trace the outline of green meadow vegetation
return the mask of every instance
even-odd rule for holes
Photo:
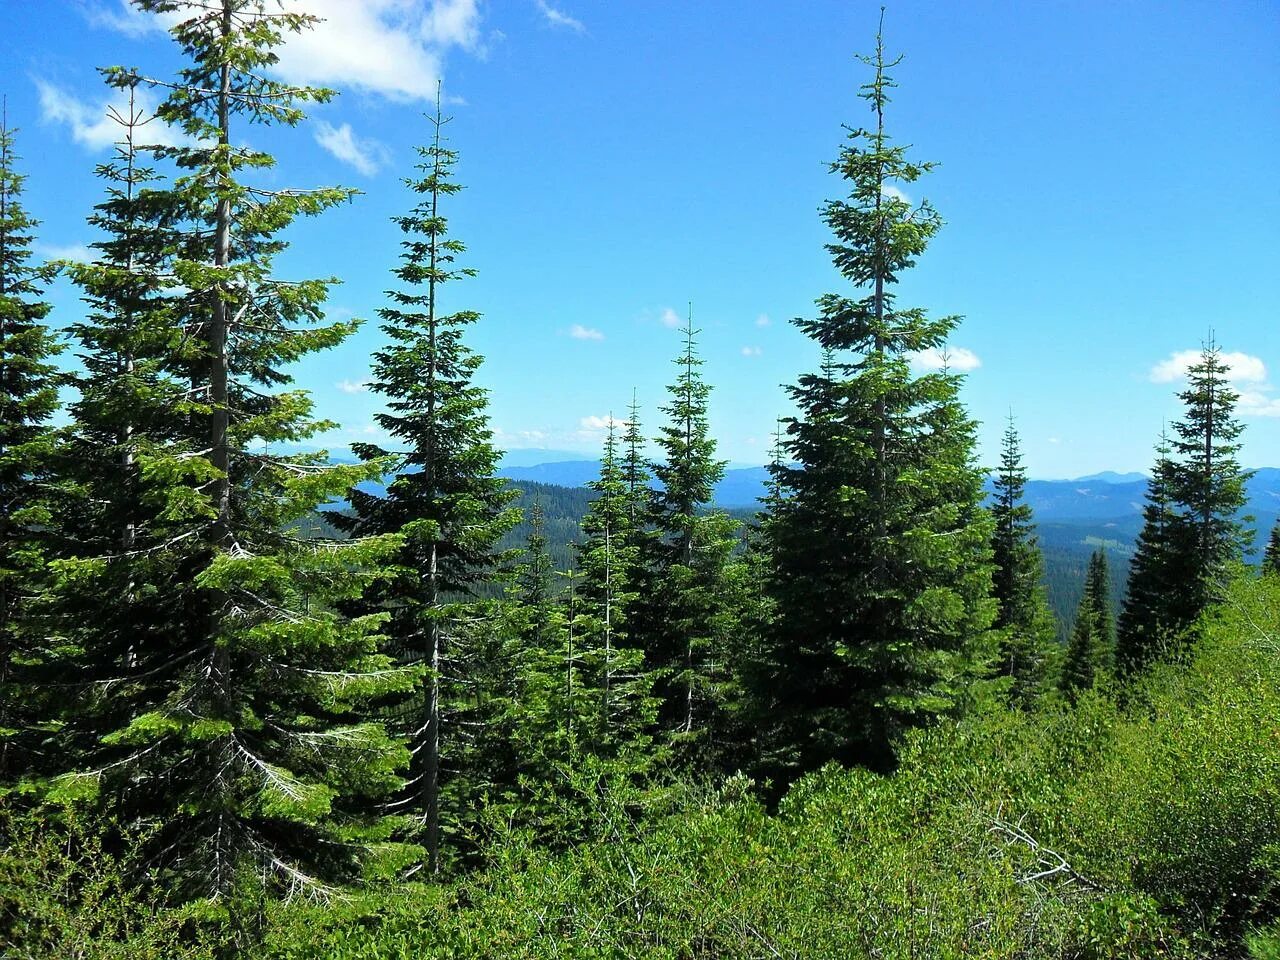
[[[346,188],[281,188],[255,125],[294,126],[335,92],[274,81],[275,47],[315,18],[268,0],[132,0],[141,14],[181,14],[170,31],[184,66],[171,78],[113,66],[102,77],[128,99],[115,155],[97,168],[103,199],[87,216],[99,236],[90,261],[35,264],[16,132],[0,127],[0,957],[65,958],[840,957],[1280,958],[1280,527],[1253,568],[1235,402],[1222,350],[1208,341],[1179,395],[1185,413],[1160,442],[1122,598],[1105,544],[1095,551],[1070,625],[1051,610],[1015,421],[1009,421],[989,503],[958,372],[914,369],[912,355],[944,349],[959,321],[899,301],[898,284],[944,224],[928,201],[910,202],[932,167],[890,136],[895,60],[877,35],[851,125],[830,166],[838,196],[821,209],[842,286],[795,323],[823,360],[789,388],[796,412],[778,423],[768,492],[754,515],[728,515],[710,502],[725,469],[709,427],[713,394],[689,317],[663,403],[610,425],[589,498],[543,488],[522,499],[501,477],[469,330],[485,320],[462,301],[475,272],[447,220],[461,162],[438,100],[411,171],[370,380],[388,442],[353,444],[354,464],[307,447],[328,428],[289,372],[306,355],[337,347],[359,324],[324,318],[329,280],[278,275],[284,230],[356,197]],[[81,289],[83,316],[59,317],[42,298],[59,270]],[[168,146],[148,143],[154,118],[182,133]],[[163,98],[153,119],[137,108],[141,89]]]

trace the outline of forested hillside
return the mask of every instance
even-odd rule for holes
[[[360,198],[348,187],[292,185],[307,165],[266,148],[336,93],[279,77],[282,48],[318,25],[310,4],[254,0],[129,0],[130,25],[171,37],[170,63],[103,69],[116,145],[97,176],[89,256],[41,261],[16,134],[0,116],[0,956],[25,958],[760,957],[1276,957],[1280,949],[1280,525],[1270,532],[1260,567],[1245,562],[1260,533],[1246,511],[1255,474],[1240,464],[1244,421],[1228,354],[1212,334],[1170,381],[1181,414],[1157,440],[1137,519],[1112,509],[1129,487],[1090,497],[1111,506],[1068,523],[1038,518],[1017,415],[1002,424],[997,465],[983,467],[963,369],[949,359],[962,319],[914,301],[943,217],[923,195],[935,165],[895,136],[898,57],[877,30],[829,165],[831,198],[819,209],[831,284],[793,324],[815,361],[791,383],[758,502],[728,510],[716,500],[729,472],[712,424],[719,391],[693,308],[661,321],[672,337],[661,400],[645,408],[626,384],[606,384],[622,417],[589,419],[603,443],[584,489],[504,478],[477,332],[493,321],[471,307],[483,279],[452,222],[466,167],[439,81],[412,163],[404,166],[375,337],[328,298],[339,277],[295,277],[290,244],[309,242],[308,221]],[[379,405],[342,460],[316,446],[333,429],[293,377],[342,343],[368,343],[368,381],[346,385]],[[73,284],[83,309],[54,308],[53,283]]]

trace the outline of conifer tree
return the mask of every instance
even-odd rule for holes
[[[574,620],[582,665],[577,700],[595,714],[576,721],[580,733],[576,742],[582,751],[603,757],[612,757],[640,742],[653,718],[652,681],[643,652],[631,642],[631,609],[635,600],[634,577],[639,557],[634,541],[627,480],[618,457],[616,431],[611,417],[604,445],[600,477],[588,485],[597,495],[581,525],[586,538],[578,548],[580,578],[575,599],[584,609]]]
[[[330,466],[324,453],[284,455],[271,450],[334,426],[314,418],[306,392],[280,389],[291,381],[283,366],[340,342],[355,325],[321,323],[329,280],[284,280],[271,272],[282,228],[350,198],[347,189],[269,190],[252,185],[253,172],[274,165],[273,157],[239,142],[240,121],[295,126],[303,117],[301,104],[328,99],[328,91],[283,85],[266,78],[285,34],[309,28],[313,17],[270,9],[260,0],[220,0],[196,6],[170,0],[133,0],[142,13],[183,13],[171,32],[187,64],[172,83],[112,67],[107,82],[127,90],[144,83],[168,91],[156,115],[187,135],[185,144],[149,150],[179,172],[169,189],[128,192],[143,174],[116,169],[99,216],[113,221],[99,261],[76,272],[96,313],[80,332],[89,378],[76,432],[122,458],[108,479],[86,479],[118,504],[141,505],[131,530],[128,510],[107,518],[116,544],[110,554],[84,554],[61,564],[55,607],[68,609],[73,599],[109,624],[121,597],[103,589],[122,582],[155,613],[126,645],[118,628],[76,630],[85,701],[103,722],[95,731],[71,724],[75,769],[53,780],[53,797],[97,796],[124,826],[153,823],[138,865],[173,898],[223,897],[249,881],[282,892],[325,891],[329,884],[396,867],[414,852],[387,841],[387,824],[369,811],[373,802],[399,785],[407,754],[368,713],[372,701],[412,687],[412,672],[395,668],[377,649],[381,614],[350,619],[334,608],[361,590],[390,544],[378,540],[322,541],[299,539],[288,528],[375,470]],[[170,231],[159,254],[128,226],[132,222]],[[128,411],[131,394],[145,402]],[[169,285],[154,279],[161,265]]]
[[[1120,676],[1127,677],[1137,673],[1158,657],[1172,638],[1169,633],[1173,625],[1171,602],[1178,587],[1175,572],[1179,535],[1184,532],[1171,497],[1170,485],[1171,475],[1170,447],[1166,436],[1162,433],[1147,490],[1143,513],[1143,524],[1131,559],[1124,602],[1118,624],[1117,653],[1117,669]]]
[[[1270,534],[1263,558],[1262,566],[1263,574],[1280,575],[1280,521],[1277,521]]]
[[[721,511],[709,510],[716,485],[723,477],[725,462],[715,459],[715,440],[710,436],[708,407],[711,388],[702,377],[691,308],[683,333],[685,345],[675,360],[678,375],[668,389],[669,402],[660,408],[667,418],[656,441],[661,454],[653,469],[661,488],[653,493],[651,517],[652,535],[647,541],[649,582],[645,597],[642,633],[647,661],[658,675],[657,692],[660,698],[659,729],[674,742],[683,761],[706,766],[713,743],[723,740],[725,702],[729,683],[725,637],[731,556],[737,524]]]
[[[1237,459],[1243,427],[1233,414],[1238,397],[1227,379],[1229,367],[1224,363],[1220,348],[1211,340],[1202,350],[1199,360],[1187,370],[1188,385],[1179,395],[1185,406],[1184,419],[1174,424],[1173,457],[1168,478],[1170,499],[1177,507],[1174,563],[1176,584],[1168,599],[1173,630],[1186,629],[1218,595],[1231,567],[1240,561],[1252,542],[1251,517],[1240,517],[1246,503],[1245,483],[1252,474],[1241,467]]]
[[[992,545],[995,569],[993,594],[999,604],[995,627],[1000,633],[999,673],[1010,679],[1009,697],[1014,704],[1030,706],[1043,689],[1054,651],[1056,628],[1043,586],[1043,561],[1035,535],[1031,508],[1024,500],[1026,477],[1022,462],[1019,437],[1011,415],[1003,439],[1001,463],[995,478],[995,495],[991,510],[995,528]]]
[[[1114,674],[1116,650],[1115,625],[1111,607],[1109,573],[1105,551],[1100,548],[1091,555],[1084,591],[1073,626],[1060,679],[1061,689],[1071,698],[1081,690],[1090,688],[1108,679]]]
[[[822,217],[835,236],[827,248],[837,268],[856,289],[854,295],[829,294],[818,299],[818,317],[795,321],[825,352],[821,373],[804,376],[790,392],[801,414],[787,421],[787,455],[795,464],[774,468],[783,494],[764,527],[774,562],[769,586],[776,606],[776,626],[759,652],[754,710],[765,730],[765,769],[786,776],[834,758],[879,766],[892,763],[892,744],[901,730],[963,703],[971,680],[985,673],[992,654],[991,520],[981,506],[983,476],[973,461],[974,427],[957,398],[961,378],[947,370],[914,376],[909,365],[913,352],[941,348],[958,318],[930,319],[922,309],[898,307],[894,287],[900,273],[912,266],[942,222],[927,201],[913,208],[892,185],[914,183],[931,165],[913,162],[885,131],[884,115],[893,83],[879,38],[875,56],[863,59],[875,72],[860,94],[876,117],[872,129],[853,129],[831,169],[848,183],[849,196],[826,203]]]
[[[475,642],[492,640],[497,631],[471,621],[492,619],[492,605],[478,605],[471,595],[474,587],[494,575],[496,541],[518,521],[518,512],[508,506],[515,494],[494,474],[499,458],[487,420],[487,391],[473,381],[483,358],[468,348],[462,334],[480,315],[468,309],[445,314],[438,308],[444,284],[476,275],[474,269],[455,265],[466,246],[450,235],[441,203],[463,189],[452,177],[458,154],[447,146],[438,92],[430,145],[419,148],[419,176],[405,181],[419,199],[409,213],[394,219],[404,234],[400,264],[393,271],[401,287],[389,293],[391,304],[378,312],[391,344],[374,354],[372,392],[388,399],[388,412],[376,414],[376,422],[403,447],[395,452],[374,443],[352,444],[357,457],[368,463],[391,462],[397,473],[383,493],[353,489],[349,495],[353,513],[338,522],[356,534],[397,534],[404,539],[396,558],[396,573],[365,596],[362,609],[390,611],[389,633],[394,654],[404,663],[425,667],[425,682],[399,712],[403,733],[411,738],[411,779],[403,805],[419,819],[432,873],[441,866],[442,804],[452,798],[443,818],[455,825],[472,808],[471,794],[481,784],[467,782],[466,767],[480,760],[462,731],[479,699],[485,658]]]
[[[21,199],[24,176],[18,172],[13,132],[0,114],[0,784],[28,771],[38,746],[40,715],[30,677],[47,657],[46,642],[28,621],[30,600],[41,590],[52,547],[47,533],[52,521],[50,470],[54,445],[48,422],[57,408],[60,379],[52,360],[62,348],[43,321],[51,308],[41,297],[50,272],[29,263],[36,221],[27,215]]]

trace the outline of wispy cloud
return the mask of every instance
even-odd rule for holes
[[[933,371],[945,369],[954,372],[969,372],[981,367],[981,360],[973,351],[963,347],[933,347],[914,352],[909,355],[912,364],[919,369]]]
[[[338,86],[401,101],[432,100],[449,50],[460,49],[483,55],[481,13],[478,0],[284,0],[286,11],[308,13],[321,18],[313,29],[290,35],[277,50],[279,61],[271,71],[291,83]],[[84,8],[90,23],[136,37],[155,29],[166,29],[185,15],[183,11],[151,16],[135,13],[125,0],[92,0]]]
[[[674,329],[680,326],[683,321],[677,312],[673,308],[667,307],[662,310],[658,320],[663,326]]]
[[[83,263],[90,263],[94,261],[95,256],[88,246],[82,243],[76,243],[65,245],[59,245],[39,242],[33,245],[35,251],[47,260],[65,260]]]
[[[355,382],[348,379],[343,379],[334,385],[340,391],[344,393],[353,395],[368,392],[370,386],[368,382]]]
[[[116,0],[112,3],[104,2],[90,2],[81,4],[82,12],[91,26],[107,28],[134,38],[142,37],[151,32],[162,30],[164,26],[157,17],[141,12],[127,0]]]
[[[582,22],[550,4],[545,0],[536,0],[537,5],[545,20],[553,26],[566,28],[578,33],[585,33],[585,26]]]
[[[359,138],[354,133],[349,122],[336,127],[326,121],[316,121],[314,135],[317,143],[324,149],[340,161],[349,165],[366,176],[372,176],[388,163],[390,158],[389,151],[385,145],[376,140]]]
[[[569,336],[575,339],[595,341],[604,341],[605,335],[598,329],[586,327],[580,324],[573,324],[569,330]]]
[[[100,150],[121,140],[125,129],[115,117],[126,117],[128,113],[128,96],[122,91],[113,91],[107,99],[90,102],[84,101],[68,91],[41,78],[33,78],[38,90],[42,122],[65,126],[75,142],[92,150]],[[163,123],[152,119],[156,105],[156,98],[147,91],[139,89],[135,93],[135,109],[140,110],[144,116],[138,139],[140,143],[174,145],[183,139],[180,133]]]
[[[747,357],[757,357],[762,355],[762,349],[758,346],[743,346],[741,349],[742,356]]]
[[[611,415],[602,416],[594,415],[590,415],[580,418],[579,425],[582,430],[594,432],[602,432],[608,430],[611,426],[618,430],[626,427],[626,421],[616,418]]]
[[[1248,389],[1239,391],[1239,398],[1237,402],[1237,410],[1242,416],[1259,417],[1280,417],[1280,397],[1271,394],[1272,389],[1268,384],[1256,389]]]
[[[762,328],[770,326],[772,321],[767,313],[760,313],[755,320],[755,327]]]

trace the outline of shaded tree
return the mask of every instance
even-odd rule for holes
[[[1280,520],[1271,531],[1263,557],[1262,568],[1264,573],[1280,575]]]
[[[1010,680],[1009,695],[1012,703],[1030,706],[1044,688],[1056,649],[1056,625],[1049,607],[1043,584],[1043,559],[1037,542],[1031,508],[1024,500],[1026,478],[1018,435],[1011,415],[1003,437],[1001,463],[994,480],[995,494],[991,508],[994,530],[992,543],[994,568],[993,594],[999,605],[995,626],[1000,633],[999,673]]]
[[[50,270],[30,264],[37,221],[28,216],[21,200],[25,177],[18,171],[18,157],[14,149],[15,131],[8,127],[7,117],[0,116],[0,784],[28,771],[39,748],[42,695],[30,682],[48,656],[48,641],[28,622],[30,601],[45,585],[45,570],[55,548],[50,541],[53,434],[48,422],[57,408],[60,377],[52,361],[62,348],[44,321],[51,307],[43,298],[43,284],[51,277]]]
[[[1111,678],[1115,671],[1116,643],[1115,626],[1110,597],[1110,580],[1105,550],[1099,549],[1091,555],[1084,591],[1072,629],[1062,669],[1060,688],[1071,697]]]
[[[892,764],[894,742],[901,731],[963,704],[972,681],[986,671],[992,655],[991,523],[981,504],[983,475],[974,462],[975,427],[958,400],[961,378],[947,369],[916,376],[910,361],[919,351],[942,349],[958,318],[930,319],[922,309],[899,307],[894,287],[942,224],[927,201],[912,207],[892,185],[914,183],[931,165],[914,162],[885,132],[884,115],[893,83],[879,37],[875,56],[863,58],[874,74],[859,92],[876,118],[872,129],[853,128],[831,170],[847,181],[849,196],[826,203],[821,215],[835,236],[827,248],[837,268],[856,290],[852,296],[832,293],[818,299],[818,317],[795,321],[825,351],[821,373],[803,376],[789,391],[800,413],[787,421],[787,463],[773,468],[782,494],[764,526],[774,566],[769,579],[777,623],[759,651],[754,710],[764,726],[765,768],[787,776],[834,758],[881,767]]]
[[[1135,674],[1161,655],[1172,638],[1173,620],[1172,599],[1178,588],[1176,573],[1178,539],[1185,531],[1171,497],[1171,473],[1170,448],[1166,435],[1162,433],[1147,489],[1143,512],[1143,524],[1131,558],[1125,597],[1118,624],[1117,651],[1117,668],[1120,675],[1126,677]]]

